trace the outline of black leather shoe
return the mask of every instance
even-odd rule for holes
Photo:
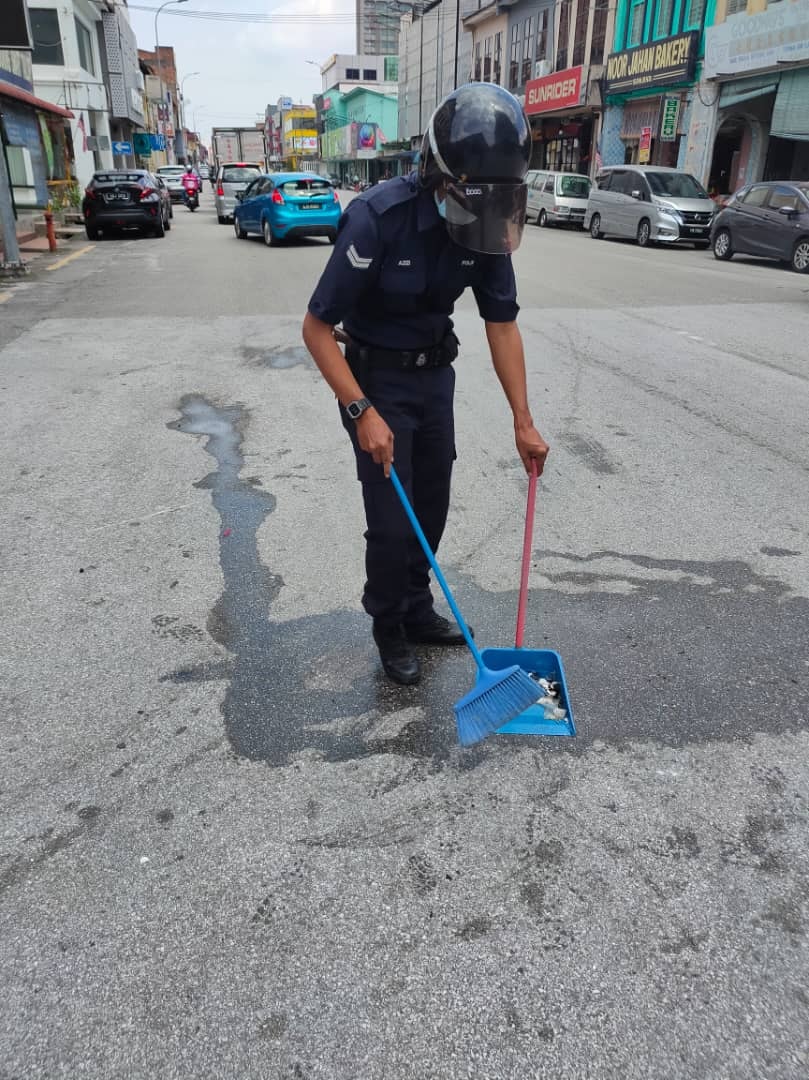
[[[465,638],[457,624],[451,622],[434,612],[429,618],[417,623],[404,624],[404,630],[407,640],[416,644],[424,644],[440,646],[462,646],[466,644]],[[475,633],[470,628],[473,638]]]
[[[373,635],[385,673],[393,681],[401,685],[414,685],[420,681],[420,664],[400,625],[384,626],[374,623]]]

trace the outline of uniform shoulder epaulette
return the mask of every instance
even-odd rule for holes
[[[395,177],[371,188],[360,196],[374,211],[377,215],[381,215],[392,208],[416,198],[419,190],[417,184],[408,177]]]

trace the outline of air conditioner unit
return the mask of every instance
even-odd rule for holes
[[[551,73],[551,64],[549,60],[543,59],[544,60],[537,61],[534,66],[534,78],[543,78]]]

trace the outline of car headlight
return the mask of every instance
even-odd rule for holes
[[[657,204],[658,208],[666,214],[674,218],[679,221],[682,221],[681,212],[674,204],[662,201],[658,201]]]

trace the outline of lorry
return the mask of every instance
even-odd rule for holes
[[[264,129],[254,126],[245,128],[233,127],[212,129],[211,143],[213,163],[212,179],[216,174],[219,166],[235,162],[244,162],[258,165],[263,171],[267,171],[267,157]]]

